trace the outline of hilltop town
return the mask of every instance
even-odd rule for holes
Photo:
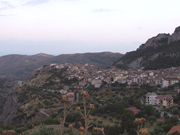
[[[99,88],[102,84],[104,82],[108,85],[110,85],[116,82],[120,83],[121,84],[127,84],[127,86],[131,87],[135,86],[138,87],[144,84],[148,84],[151,86],[159,86],[162,88],[164,88],[179,82],[180,76],[180,67],[173,67],[165,69],[153,70],[145,70],[147,71],[141,70],[135,70],[131,69],[127,70],[123,70],[113,67],[105,69],[102,69],[93,65],[89,64],[74,64],[67,63],[63,64],[52,64],[46,65],[46,69],[50,70],[53,69],[60,69],[67,68],[66,75],[63,76],[69,79],[69,80],[75,78],[79,80],[81,80],[78,85],[75,85],[74,88],[78,88],[81,89],[89,83],[91,83],[95,88]],[[37,73],[40,70],[36,70]]]

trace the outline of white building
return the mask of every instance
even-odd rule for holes
[[[95,83],[94,87],[96,88],[100,88],[100,87],[102,83],[98,83],[100,82],[96,83]]]
[[[179,82],[178,78],[164,78],[162,81],[162,88],[169,87],[167,86],[172,85]]]
[[[146,95],[146,105],[156,105],[156,100],[157,94],[153,92],[151,94],[149,91]]]
[[[96,85],[94,84],[101,83],[102,85],[102,81],[98,79],[93,79],[91,83],[91,85]]]
[[[162,88],[168,87],[169,85],[169,80],[167,79],[163,79],[162,82]]]
[[[62,90],[58,91],[62,94],[66,94],[67,92],[67,90],[60,89]]]

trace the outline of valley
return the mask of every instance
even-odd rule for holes
[[[176,128],[180,122],[180,75],[179,48],[180,40],[179,36],[180,31],[180,27],[177,27],[172,35],[168,34],[161,34],[149,39],[146,43],[141,45],[136,51],[128,52],[124,55],[120,53],[113,53],[109,52],[76,54],[64,54],[56,56],[45,54],[39,54],[30,56],[26,55],[9,55],[0,57],[0,76],[1,74],[0,83],[0,132],[13,130],[14,134],[18,134],[30,132],[30,134],[38,128],[37,132],[41,130],[51,131],[55,134],[71,135],[80,131],[81,134],[98,135],[135,135],[143,132],[147,132],[151,135],[165,135],[169,133],[172,128]]]

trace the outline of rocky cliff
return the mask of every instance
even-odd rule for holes
[[[139,48],[140,49],[144,49],[148,47],[152,47],[150,46],[156,47],[160,45],[167,44],[169,40],[170,35],[168,34],[158,34],[158,35],[149,39],[148,39],[146,43],[141,45]]]
[[[15,91],[19,86],[17,82],[15,81],[10,80],[5,78],[0,78],[0,98],[1,102],[0,107],[0,121],[2,121],[5,123],[3,124],[11,123],[11,119],[16,116],[16,111],[17,101],[18,101],[16,96],[14,92],[15,92]]]
[[[169,36],[168,40],[168,44],[172,42],[180,40],[180,26],[176,28],[173,34]]]
[[[140,45],[139,49],[144,49],[148,47],[153,47],[151,46],[155,47],[165,44],[171,44],[169,43],[174,42],[180,40],[180,26],[176,28],[175,29],[175,30],[173,34],[172,35],[163,33],[164,34],[158,34],[158,35],[147,40],[148,41],[144,44]]]
[[[179,61],[180,53],[180,26],[176,28],[173,34],[168,34],[162,33],[164,34],[158,34],[158,35],[147,40],[146,43],[143,44],[139,46],[139,48],[135,51],[129,52],[127,53],[117,61],[114,65],[121,67],[118,65],[125,65],[129,67],[129,68],[138,69],[138,68],[145,69],[146,69],[167,68],[173,66],[179,66],[180,64],[180,59]],[[154,65],[152,67],[152,64],[156,64]],[[155,65],[158,64],[158,66]]]

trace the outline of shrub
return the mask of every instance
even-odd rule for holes
[[[58,119],[55,119],[54,117],[54,119],[50,117],[41,121],[43,122],[41,123],[49,125],[52,124],[59,124]]]
[[[29,128],[25,127],[18,127],[20,128],[16,128],[15,131],[18,133],[22,133],[22,132],[27,130]]]
[[[59,129],[55,129],[55,130],[47,127],[44,125],[40,125],[40,126],[39,130],[32,132],[32,134],[30,135],[59,135],[60,134],[60,130]]]
[[[98,116],[101,116],[103,114],[99,113],[98,112]]]
[[[102,121],[98,121],[99,124],[102,124],[104,122]]]
[[[32,123],[28,123],[27,126],[28,129],[32,129]]]
[[[151,121],[155,122],[156,121],[156,117],[154,116],[149,116],[149,121]]]
[[[121,119],[121,115],[119,113],[116,117],[116,119],[120,120]]]
[[[109,120],[112,121],[113,121],[112,117],[110,117]]]
[[[93,118],[93,121],[96,121],[97,119],[98,118]]]
[[[163,123],[160,121],[157,123],[157,126],[162,126]]]
[[[178,114],[178,112],[179,112],[177,108],[173,108],[175,109],[172,109],[172,113],[174,114]]]
[[[0,133],[2,133],[3,129],[1,127],[0,129]]]
[[[104,118],[106,119],[108,116],[107,114],[104,114],[103,117]]]

